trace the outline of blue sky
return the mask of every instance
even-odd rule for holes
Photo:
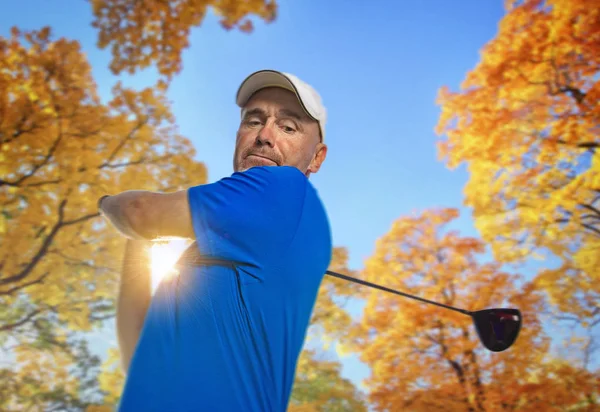
[[[266,25],[258,22],[252,35],[222,29],[211,14],[200,27],[192,30],[191,46],[183,55],[184,70],[173,81],[169,94],[181,133],[192,140],[198,152],[198,159],[207,164],[210,182],[232,173],[232,156],[239,113],[233,98],[240,82],[252,71],[269,68],[291,72],[313,85],[321,94],[328,111],[327,141],[330,153],[321,171],[311,179],[322,197],[330,216],[335,245],[349,247],[352,268],[359,268],[372,252],[377,238],[384,234],[395,219],[412,212],[439,206],[461,207],[462,189],[467,177],[463,170],[450,171],[437,159],[434,129],[440,112],[434,101],[439,88],[445,84],[455,89],[478,61],[480,48],[495,36],[498,22],[504,14],[503,1],[464,0],[457,2],[443,0],[366,2],[333,0],[327,1],[306,0],[293,2],[282,0],[276,22]],[[20,2],[4,2],[0,16],[0,35],[7,35],[12,24],[26,30],[51,25],[55,35],[79,40],[91,63],[101,96],[108,97],[116,78],[108,70],[109,52],[96,49],[96,32],[91,26],[91,7],[88,2],[71,0],[28,0]],[[121,77],[128,86],[140,87],[153,84],[154,74],[151,70],[132,77]],[[356,379],[363,377],[366,370],[355,359],[345,360],[344,374]],[[466,234],[474,234],[469,212],[465,210],[457,226]]]

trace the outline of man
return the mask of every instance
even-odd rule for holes
[[[129,191],[99,199],[101,213],[128,239],[126,262],[118,305],[117,324],[120,346],[127,378],[120,403],[121,411],[286,411],[295,375],[296,362],[301,351],[320,284],[331,259],[332,240],[326,212],[308,176],[319,171],[328,151],[324,142],[325,110],[316,91],[295,76],[264,69],[251,75],[239,86],[236,101],[242,113],[233,158],[234,174],[216,182],[171,193]],[[150,300],[149,274],[136,272],[137,262],[143,261],[144,242],[158,237],[182,237],[196,240],[180,261],[179,275],[164,281]],[[188,255],[197,259],[193,264],[185,260]]]

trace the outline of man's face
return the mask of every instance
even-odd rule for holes
[[[279,88],[267,88],[255,93],[244,107],[240,126],[237,133],[236,146],[234,157],[234,171],[240,172],[255,166],[292,166],[297,168],[307,175],[317,172],[326,156],[327,148],[324,144],[320,143],[320,137],[318,123],[306,114],[296,96],[290,91]]]

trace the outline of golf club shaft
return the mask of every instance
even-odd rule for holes
[[[331,271],[327,270],[325,274],[335,277],[359,284],[367,286],[384,291],[420,301],[422,302],[431,304],[448,309],[467,315],[471,316],[473,314],[471,312],[466,310],[457,308],[447,305],[429,300],[405,293],[392,289],[369,282],[345,275]]]
[[[472,312],[432,301],[405,293],[366,281],[338,273],[326,269],[326,274],[331,276],[384,291],[434,305],[455,311],[467,315],[472,316]],[[200,255],[199,248],[195,245],[191,245],[183,254],[179,259],[178,264],[198,265],[201,264],[223,264],[229,266],[233,263],[219,259],[208,259]]]

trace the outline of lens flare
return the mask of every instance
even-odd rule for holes
[[[154,294],[162,281],[178,275],[178,271],[173,267],[183,252],[188,246],[190,242],[182,239],[170,239],[168,240],[161,240],[152,245],[151,250],[151,266],[152,288],[152,294]]]

